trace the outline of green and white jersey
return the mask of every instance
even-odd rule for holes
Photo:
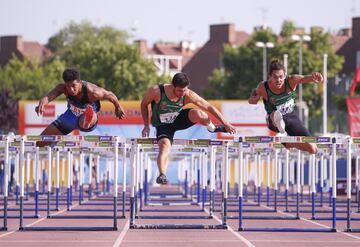
[[[286,77],[285,80],[285,89],[283,93],[277,94],[273,93],[269,87],[268,81],[264,81],[264,85],[267,93],[268,99],[267,101],[263,99],[263,100],[265,107],[266,112],[269,114],[277,110],[283,115],[290,113],[294,110],[295,106],[295,101],[296,95],[295,91],[291,88],[289,84],[288,77]]]
[[[174,102],[168,99],[168,98],[165,93],[164,85],[159,85],[160,91],[160,100],[158,104],[154,101],[151,102],[152,112],[151,122],[154,127],[161,126],[159,125],[166,124],[170,124],[174,122],[179,113],[183,108],[184,104],[184,97],[180,98],[178,101]]]

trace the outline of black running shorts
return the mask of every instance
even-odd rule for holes
[[[172,143],[175,132],[179,130],[183,130],[188,128],[196,124],[191,122],[188,116],[189,112],[192,109],[183,109],[176,118],[174,122],[170,124],[163,124],[156,127],[156,136],[157,140],[159,140],[163,138],[168,138]]]
[[[311,133],[307,130],[298,117],[296,112],[295,110],[290,113],[283,115],[283,119],[285,123],[285,129],[288,135],[291,136],[311,136]],[[279,132],[279,131],[272,122],[270,116],[268,115],[266,121],[267,119],[267,125],[269,129],[275,132]]]

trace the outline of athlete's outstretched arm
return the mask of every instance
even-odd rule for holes
[[[59,84],[46,95],[41,98],[38,105],[35,109],[36,112],[38,116],[43,114],[43,110],[45,105],[57,98],[57,97],[65,92],[65,86],[62,82],[61,84]]]
[[[248,103],[251,104],[257,104],[260,99],[260,96],[257,91],[257,88],[253,89],[248,99]]]
[[[321,73],[317,72],[315,72],[310,75],[293,75],[289,77],[289,82],[291,87],[294,88],[299,84],[303,84],[315,82],[316,83],[323,81],[323,77]]]
[[[229,123],[228,123],[218,109],[202,98],[197,94],[191,90],[189,90],[189,92],[187,96],[187,101],[189,101],[185,103],[192,103],[197,106],[201,109],[210,113],[218,119],[225,127],[228,132],[232,134],[236,133],[236,131],[234,127]]]
[[[265,97],[264,94],[264,90],[265,90],[262,82],[260,83],[259,83],[257,87],[254,89],[252,91],[248,99],[248,103],[251,104],[257,104],[261,97]]]
[[[106,100],[110,102],[114,105],[115,109],[115,114],[117,118],[123,119],[125,116],[125,112],[121,105],[120,105],[119,101],[117,97],[113,92],[105,90],[104,88],[98,87],[95,84],[94,87],[89,87],[89,96],[90,100],[94,101],[101,100]]]
[[[149,116],[149,112],[148,107],[151,102],[156,99],[158,87],[157,86],[149,89],[145,94],[142,101],[141,102],[141,112],[144,124],[144,127],[142,131],[142,137],[148,137],[149,135],[150,129]]]

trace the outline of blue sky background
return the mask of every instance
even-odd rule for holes
[[[186,39],[193,41],[198,46],[204,44],[209,38],[209,24],[228,23],[234,23],[237,30],[252,32],[254,27],[265,23],[278,33],[284,19],[292,19],[298,26],[305,27],[308,31],[311,25],[321,26],[328,30],[335,31],[345,27],[351,27],[351,17],[360,15],[360,0],[304,0],[300,1],[284,0],[256,0],[252,1],[230,0],[217,1],[213,0],[185,0],[179,1],[157,0],[133,0],[129,1],[111,0],[64,0],[60,1],[38,0],[3,0],[0,6],[0,36],[7,35],[22,35],[25,40],[38,41],[45,44],[48,39],[72,20],[78,22],[86,19],[99,26],[110,25],[130,32],[136,39],[140,38],[148,40],[150,44],[156,41],[178,41]]]

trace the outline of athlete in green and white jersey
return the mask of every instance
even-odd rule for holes
[[[158,141],[159,151],[157,162],[159,170],[159,175],[156,182],[160,184],[167,184],[167,179],[165,175],[168,163],[168,157],[175,132],[179,130],[186,129],[197,123],[204,125],[211,132],[224,132],[235,133],[235,128],[225,120],[221,113],[213,106],[190,89],[189,90],[190,82],[185,73],[178,73],[174,75],[171,84],[158,85],[150,88],[145,94],[141,104],[141,109],[144,125],[142,132],[142,137],[148,137],[150,132],[149,121],[149,111],[148,106],[151,104],[152,113],[151,120],[152,125],[156,128],[156,136]],[[206,112],[210,113],[218,119],[223,124],[220,126],[214,126]],[[191,103],[200,108],[198,109],[183,109],[184,106]]]
[[[176,101],[172,101],[166,96],[164,83],[158,86],[160,90],[161,96],[160,95],[160,100],[157,104],[155,100],[151,102],[151,108],[152,112],[151,123],[154,127],[157,127],[165,123],[165,124],[169,123],[173,123],[183,109],[184,104],[185,96],[184,96],[180,98]]]
[[[286,133],[290,136],[311,136],[310,132],[303,126],[295,111],[295,90],[298,84],[301,84],[315,82],[320,82],[324,79],[320,73],[316,72],[310,75],[302,76],[304,75],[297,75],[285,76],[285,66],[278,60],[273,60],[269,66],[269,81],[264,81],[259,83],[256,89],[253,90],[248,100],[249,104],[257,104],[261,97],[262,97],[267,115],[268,128],[273,131],[277,132]],[[292,143],[285,146],[288,148],[294,147],[310,153],[317,153],[317,148],[315,144],[303,143]]]

